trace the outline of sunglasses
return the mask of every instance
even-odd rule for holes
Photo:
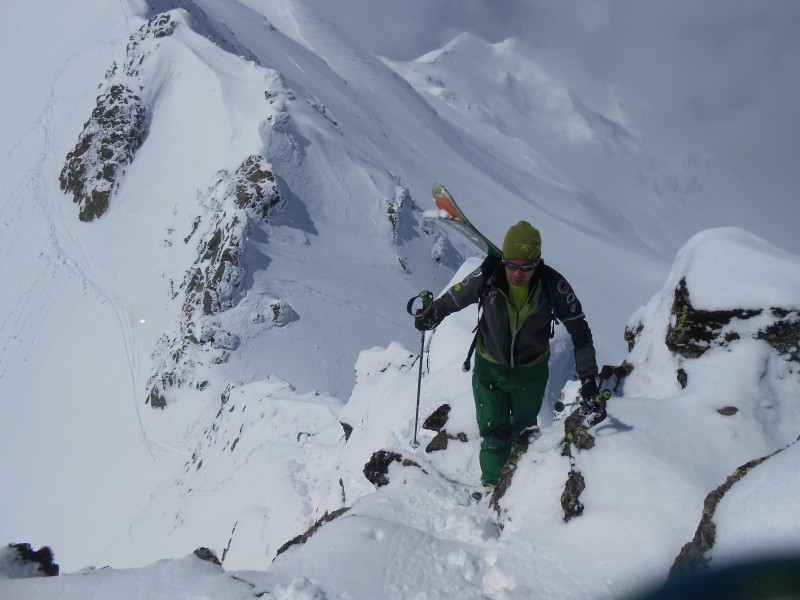
[[[502,263],[507,271],[514,271],[519,270],[523,272],[529,272],[534,270],[538,266],[539,262],[538,260],[531,263],[520,265],[513,264],[506,260],[503,260]]]

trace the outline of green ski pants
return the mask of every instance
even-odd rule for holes
[[[523,367],[508,367],[490,362],[476,353],[472,382],[478,427],[482,439],[479,457],[483,484],[497,485],[501,471],[520,435],[523,430],[537,424],[537,416],[540,411],[549,374],[548,363],[546,359],[535,365]]]

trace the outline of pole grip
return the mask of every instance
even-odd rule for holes
[[[410,299],[407,304],[407,310],[408,314],[415,317],[424,314],[430,307],[433,301],[433,297],[431,292],[427,290],[423,290],[417,295]],[[413,309],[413,304],[418,299],[422,300],[422,309],[415,311]]]

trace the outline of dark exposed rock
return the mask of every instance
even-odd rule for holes
[[[158,387],[153,387],[146,401],[146,404],[150,404],[151,408],[158,408],[162,409],[166,407],[166,400],[161,391]]]
[[[284,552],[294,545],[305,543],[320,527],[326,523],[330,522],[344,514],[351,509],[348,507],[343,507],[331,513],[326,513],[317,521],[304,533],[297,536],[283,545],[277,550],[276,557]]]
[[[172,337],[165,335],[160,342],[161,365],[149,382],[151,406],[164,406],[168,401],[170,388],[197,385],[191,378],[198,364],[222,364],[240,344],[239,338],[224,329],[218,315],[234,307],[240,299],[240,289],[245,273],[241,262],[252,223],[268,221],[270,211],[282,203],[273,176],[263,155],[252,155],[247,157],[233,175],[225,170],[219,171],[200,200],[211,210],[193,221],[190,234],[184,238],[185,243],[195,238],[197,246],[197,259],[187,271],[180,288],[183,294],[182,315],[177,331]],[[260,313],[253,318],[253,323],[282,327],[299,318],[290,305],[276,298],[268,307],[265,315]],[[170,374],[168,381],[164,374]]]
[[[399,233],[400,217],[405,206],[409,204],[411,200],[409,190],[396,179],[397,184],[394,198],[384,198],[384,205],[387,218],[391,226],[393,240],[397,243]]]
[[[584,507],[579,498],[585,487],[585,482],[582,474],[578,470],[571,469],[567,481],[565,485],[565,489],[561,496],[561,504],[564,515],[563,519],[566,522],[583,514]]]
[[[639,336],[644,329],[644,324],[640,322],[633,329],[626,327],[624,331],[624,338],[627,343],[628,351],[631,352],[634,348]]]
[[[735,407],[731,406],[727,406],[720,409],[718,409],[718,411],[721,415],[726,416],[732,416],[738,413],[739,409]]]
[[[117,64],[113,64],[106,72],[108,82],[106,91],[99,96],[89,119],[85,124],[74,149],[69,152],[59,178],[61,189],[71,194],[74,202],[79,205],[79,220],[91,221],[103,215],[108,209],[111,198],[118,188],[126,166],[132,162],[148,133],[149,113],[141,98],[131,90],[131,80],[139,77],[142,66],[151,50],[158,45],[155,40],[171,35],[176,25],[170,15],[161,14],[153,17],[135,33],[131,36],[126,49],[126,58],[122,77],[118,76]]]
[[[73,201],[79,205],[79,220],[91,221],[103,215],[108,210],[110,197],[119,186],[120,177],[125,166],[131,163],[136,152],[142,144],[147,134],[148,116],[141,99],[125,85],[115,84],[97,98],[97,104],[84,128],[74,149],[67,154],[66,162],[59,176],[61,189],[73,195]]]
[[[674,325],[669,326],[665,342],[669,349],[687,358],[696,358],[700,356],[711,347],[731,342],[723,337],[720,330],[734,319],[747,319],[760,314],[762,310],[730,310],[708,311],[696,309],[692,306],[685,278],[681,278],[676,291],[671,313],[674,317]]]
[[[593,448],[596,440],[588,431],[586,424],[584,415],[579,411],[575,411],[565,419],[565,435],[562,442],[562,456],[572,457],[571,445],[573,445],[580,450],[587,450]]]
[[[221,563],[217,556],[213,551],[206,547],[200,547],[195,550],[193,554],[202,560],[221,566]]]
[[[50,547],[46,546],[34,551],[31,545],[27,543],[16,543],[7,545],[9,549],[15,552],[16,556],[13,561],[13,572],[6,575],[15,578],[20,578],[50,576],[55,576],[59,575],[60,569],[59,565],[54,562],[54,555]]]
[[[281,199],[276,190],[274,177],[263,156],[251,155],[240,165],[235,174],[235,202],[239,208],[251,210],[260,216],[265,222],[269,222],[269,210],[280,203]]]
[[[677,379],[682,389],[685,389],[688,383],[688,375],[682,367],[677,370]]]
[[[366,478],[377,487],[382,487],[389,483],[388,473],[389,467],[393,462],[399,462],[403,467],[414,466],[421,469],[419,464],[412,460],[404,458],[399,453],[381,450],[374,453],[371,458],[365,466],[363,471]]]
[[[428,444],[425,450],[428,453],[447,449],[450,440],[456,440],[462,442],[468,442],[468,437],[464,432],[460,432],[454,435],[449,433],[445,430],[441,430]]]
[[[279,326],[284,326],[298,319],[299,317],[292,307],[288,303],[283,300],[278,300],[280,301],[273,302],[270,306],[272,312],[272,316],[271,318],[272,322]]]
[[[348,441],[351,435],[353,430],[352,426],[346,423],[342,422],[340,422],[341,425],[343,429],[345,437],[345,441]]]
[[[123,70],[128,77],[138,77],[145,60],[149,54],[148,41],[161,39],[172,35],[177,24],[169,14],[159,14],[154,16],[136,32],[130,36],[126,51],[126,61]],[[110,71],[112,75],[116,70],[116,65]]]
[[[583,514],[584,507],[580,500],[580,495],[585,488],[584,476],[575,468],[574,457],[572,450],[573,446],[579,450],[588,450],[594,447],[595,439],[588,431],[584,415],[579,410],[573,412],[565,421],[565,435],[562,441],[562,456],[570,458],[571,468],[566,482],[564,491],[561,496],[561,504],[564,515],[564,522],[568,521]]]
[[[669,349],[687,358],[697,358],[711,347],[728,345],[740,339],[741,335],[735,331],[728,331],[723,334],[722,329],[735,320],[745,320],[764,313],[761,309],[742,309],[711,311],[699,310],[692,306],[685,278],[680,281],[676,289],[672,312],[674,323],[668,330],[665,342]],[[790,360],[800,363],[800,310],[772,307],[770,311],[775,320],[762,330],[758,331],[754,337],[765,341]]]
[[[797,442],[800,438],[795,442],[766,456],[754,459],[739,467],[728,477],[724,483],[707,495],[704,501],[702,516],[692,541],[685,544],[676,558],[669,572],[668,580],[672,579],[705,572],[709,569],[710,560],[706,555],[714,546],[716,535],[716,526],[713,520],[714,513],[719,503],[726,493],[740,480],[755,467]]]
[[[448,447],[449,441],[448,435],[446,431],[440,431],[428,444],[425,449],[425,452],[428,453],[444,450]]]
[[[503,467],[497,484],[492,493],[489,504],[499,515],[500,512],[499,501],[505,494],[511,485],[520,460],[526,454],[530,444],[541,433],[537,426],[526,431],[511,451],[509,457]]]
[[[625,378],[633,372],[635,366],[624,360],[619,366],[605,365],[600,369],[599,377],[601,384],[601,387],[610,389],[614,392],[618,392],[620,387],[623,383]],[[606,385],[602,385],[603,381]]]
[[[767,327],[764,331],[760,331],[758,335],[758,339],[763,339],[779,352],[785,355],[791,360],[795,362],[800,362],[800,311],[795,310],[791,311],[779,308],[772,308],[772,314],[779,320]]]
[[[433,413],[426,418],[422,425],[423,429],[440,432],[443,429],[447,422],[451,408],[449,404],[443,404],[436,409]]]

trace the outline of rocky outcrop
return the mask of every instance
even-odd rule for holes
[[[583,514],[584,507],[579,498],[585,487],[584,475],[576,468],[574,451],[589,450],[595,446],[595,438],[589,432],[585,417],[580,411],[576,409],[565,421],[565,435],[562,441],[562,456],[570,458],[570,470],[565,483],[565,487],[560,499],[563,513],[563,520],[566,522]]]
[[[757,338],[765,341],[790,360],[800,363],[800,311],[772,307],[770,312],[776,321],[757,333]]]
[[[59,178],[61,189],[71,194],[75,203],[79,205],[79,219],[86,222],[91,221],[103,215],[108,209],[111,196],[118,188],[125,166],[131,163],[136,152],[142,144],[147,134],[147,112],[140,97],[124,84],[114,84],[104,93],[98,96],[96,106],[90,118],[85,124],[75,148],[67,154],[66,161]]]
[[[423,429],[439,432],[443,430],[448,420],[451,407],[449,404],[442,404],[432,413],[426,418],[422,425]]]
[[[693,307],[685,278],[682,278],[676,288],[672,310],[673,320],[668,329],[665,342],[670,350],[686,358],[696,358],[702,355],[710,348],[725,346],[741,338],[741,334],[729,326],[735,321],[745,321],[754,317],[764,314],[766,309],[701,310]],[[757,330],[754,337],[765,341],[781,354],[796,362],[800,362],[800,310],[777,307],[769,308],[770,324]]]
[[[428,444],[425,449],[426,453],[441,451],[447,449],[450,440],[454,440],[467,443],[468,439],[466,433],[462,432],[455,434],[449,433],[445,428],[451,408],[449,404],[444,404],[439,407],[430,415],[425,420],[422,425],[423,429],[437,432],[437,434]]]
[[[86,122],[74,148],[68,153],[59,177],[61,189],[70,194],[79,208],[79,219],[86,222],[95,220],[107,212],[112,197],[119,187],[127,165],[131,163],[147,136],[150,118],[149,111],[139,93],[133,91],[137,86],[141,91],[140,73],[147,57],[158,44],[154,41],[172,34],[176,24],[170,15],[162,14],[154,17],[137,32],[132,35],[126,48],[126,60],[121,72],[115,62],[106,74],[106,90],[98,96],[90,118]]]
[[[343,507],[330,513],[327,512],[306,531],[302,534],[297,536],[283,545],[277,550],[276,557],[295,545],[304,543],[319,530],[320,527],[326,523],[328,523],[341,516],[351,509],[349,507]]]
[[[714,545],[716,538],[716,526],[713,519],[717,506],[730,489],[756,467],[786,449],[782,448],[766,456],[754,459],[745,464],[740,466],[727,478],[725,482],[707,495],[704,501],[701,520],[691,541],[684,545],[674,562],[669,573],[668,579],[674,579],[706,572],[709,568],[710,560],[707,555]]]
[[[161,338],[156,354],[160,356],[160,367],[150,380],[146,403],[155,408],[165,408],[169,390],[176,387],[192,387],[203,390],[204,382],[194,376],[197,365],[221,364],[239,344],[238,337],[225,329],[220,316],[238,303],[244,271],[241,261],[250,227],[253,222],[269,222],[272,211],[280,209],[283,203],[269,165],[262,155],[251,155],[244,160],[234,173],[224,170],[217,173],[212,184],[201,196],[201,204],[209,211],[193,221],[189,234],[183,240],[184,244],[196,243],[197,258],[187,271],[184,280],[175,292],[175,298],[182,296],[182,306],[177,334]],[[296,319],[297,315],[284,300],[274,299],[263,313],[253,314],[252,321],[256,327],[282,327]]]
[[[14,579],[35,577],[58,576],[60,571],[59,565],[54,562],[54,555],[50,547],[45,546],[35,551],[29,543],[13,543],[0,550],[0,578],[10,578]]]
[[[398,242],[400,220],[402,211],[410,202],[410,194],[408,189],[397,181],[394,198],[384,198],[384,208],[388,220],[391,226],[393,241]]]
[[[130,36],[126,51],[126,59],[122,71],[126,77],[135,78],[141,76],[141,70],[148,56],[157,45],[152,42],[172,35],[177,23],[170,14],[162,13],[153,16],[136,32]],[[116,73],[116,65],[114,65],[108,74],[112,75]]]
[[[723,328],[735,319],[744,320],[760,314],[762,310],[729,310],[709,311],[696,309],[692,306],[685,278],[682,278],[675,291],[675,297],[672,308],[673,321],[667,332],[665,343],[670,350],[686,358],[696,358],[700,356],[712,347],[725,345],[739,338],[739,334],[732,332],[722,333]]]
[[[368,481],[377,487],[383,487],[389,483],[389,476],[388,478],[389,467],[395,462],[399,463],[404,467],[415,466],[413,467],[421,468],[418,463],[410,459],[405,458],[399,453],[381,450],[374,453],[368,462],[364,467],[363,472]]]
[[[215,552],[206,547],[201,547],[196,549],[193,553],[197,558],[216,565],[221,566],[221,563]]]
[[[527,452],[530,444],[534,442],[540,435],[540,430],[536,427],[532,427],[525,431],[518,442],[511,451],[508,459],[503,467],[497,484],[493,490],[489,502],[490,507],[500,516],[501,512],[499,502],[504,496],[511,485],[519,463],[522,458]],[[498,520],[498,526],[502,528],[502,523]]]
[[[262,155],[251,155],[243,161],[234,174],[234,192],[235,202],[238,207],[249,211],[259,216],[266,222],[270,222],[270,211],[281,205],[281,198],[276,189],[275,180],[271,169]]]

